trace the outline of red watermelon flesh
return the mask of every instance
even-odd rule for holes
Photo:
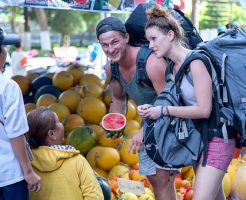
[[[102,122],[101,124],[104,129],[109,132],[118,133],[123,131],[126,125],[126,120],[125,116],[119,113],[109,113],[103,117]]]

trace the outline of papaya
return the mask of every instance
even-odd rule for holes
[[[96,136],[92,129],[86,126],[84,127],[78,127],[72,130],[68,135],[66,141],[66,143],[70,145],[75,147],[78,151],[79,150],[82,155],[86,155],[86,154],[89,150],[95,146],[96,142]]]

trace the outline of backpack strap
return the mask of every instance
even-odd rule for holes
[[[212,83],[213,91],[213,112],[211,116],[215,118],[210,121],[210,119],[205,119],[199,120],[200,122],[200,129],[202,136],[204,147],[203,145],[204,157],[202,162],[202,166],[206,166],[207,157],[208,145],[208,141],[211,140],[214,135],[213,131],[213,127],[216,126],[215,128],[219,126],[220,122],[220,117],[218,97],[217,91],[216,87],[214,83]],[[205,54],[203,54],[203,51],[193,51],[185,60],[184,62],[177,73],[175,79],[175,83],[180,84],[184,75],[190,76],[190,63],[194,60],[201,60],[204,64],[212,80],[213,80],[212,73],[212,67],[213,67],[209,57]],[[216,114],[215,115],[215,116],[212,115]]]
[[[114,62],[112,62],[110,63],[111,71],[111,80],[114,79],[119,81],[120,76],[119,72],[119,68],[118,63]]]
[[[150,87],[153,87],[153,85],[151,81],[148,76],[148,75],[146,71],[146,64],[149,56],[151,55],[152,51],[152,50],[147,47],[143,46],[142,46],[139,51],[137,55],[136,61],[137,73],[137,84],[143,85],[143,83]]]

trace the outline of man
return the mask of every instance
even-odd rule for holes
[[[134,47],[129,44],[129,36],[123,23],[117,17],[108,17],[99,22],[96,28],[96,34],[104,52],[111,61],[112,62],[117,63],[119,74],[118,80],[112,74],[110,63],[105,66],[107,78],[110,80],[110,84],[112,91],[111,97],[110,112],[116,112],[125,113],[127,102],[127,96],[130,96],[134,100],[137,105],[148,103],[152,104],[155,100],[158,94],[163,90],[165,82],[164,80],[165,74],[166,64],[163,59],[157,59],[153,53],[148,58],[146,65],[146,71],[149,78],[152,83],[153,87],[147,86],[145,83],[141,84],[137,83],[136,60],[140,47]],[[165,169],[155,164],[148,156],[142,145],[143,135],[143,130],[141,129],[138,133],[133,136],[130,148],[134,151],[139,150],[139,161],[140,173],[147,176],[153,187],[155,195],[157,200],[165,200],[163,199],[171,200],[176,199],[173,171],[169,169],[165,170]],[[111,138],[119,137],[121,135],[118,135]]]

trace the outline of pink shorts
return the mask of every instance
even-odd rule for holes
[[[226,172],[230,162],[232,159],[235,146],[235,140],[233,139],[229,139],[228,143],[224,143],[224,139],[223,138],[213,137],[213,138],[208,144],[208,155],[206,164],[215,168],[220,169]],[[199,161],[200,165],[202,163],[203,159],[203,155],[202,155]]]

